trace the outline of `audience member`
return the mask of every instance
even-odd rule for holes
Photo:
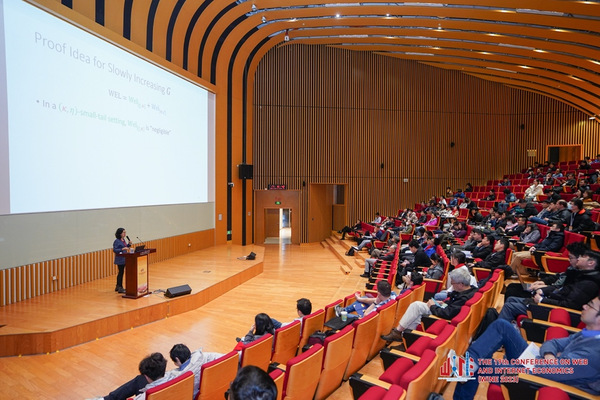
[[[446,301],[441,302],[431,299],[426,303],[419,301],[411,303],[405,313],[402,317],[398,326],[394,328],[386,335],[382,335],[381,338],[389,342],[401,340],[404,329],[415,329],[420,322],[423,316],[434,315],[449,320],[456,316],[459,312],[461,307],[475,294],[477,288],[470,286],[471,278],[468,272],[462,269],[457,269],[449,273],[449,279],[454,290],[451,293]]]
[[[147,386],[164,377],[166,369],[167,361],[161,353],[156,352],[149,355],[142,359],[138,367],[140,374],[134,378],[102,398],[96,398],[96,400],[104,399],[105,400],[125,400],[130,397],[140,395],[147,387]]]
[[[304,317],[311,314],[312,310],[312,304],[309,299],[305,298],[297,299],[296,305],[296,309],[298,317],[291,321],[286,323],[282,323],[272,318],[271,319],[274,329],[278,329],[286,326],[296,321],[300,321],[302,323]]]
[[[278,394],[276,385],[268,373],[255,366],[247,366],[240,369],[226,394],[225,398],[229,400],[276,400]]]
[[[549,360],[556,359],[556,365],[569,365],[573,370],[572,374],[551,373],[534,375],[575,387],[594,395],[600,395],[600,339],[600,299],[596,297],[583,306],[581,320],[585,325],[585,329],[568,337],[546,341],[541,345],[539,358]],[[468,354],[475,362],[475,379],[469,380],[463,383],[457,383],[454,393],[454,400],[473,400],[479,384],[477,359],[491,358],[496,351],[503,347],[505,351],[505,358],[512,366],[514,360],[518,359],[528,346],[527,342],[515,328],[508,322],[504,320],[495,320],[485,331],[467,350]],[[572,363],[573,359],[585,361],[577,364]],[[545,369],[539,367],[539,372]]]
[[[558,252],[563,247],[564,239],[564,226],[559,222],[554,222],[551,226],[547,236],[542,242],[528,250],[513,253],[511,264],[510,266],[515,274],[527,275],[526,269],[522,266],[522,261],[526,259],[531,259],[534,252],[539,251],[549,252],[547,251]]]
[[[560,287],[552,286],[547,286],[539,288],[532,293],[533,297],[528,299],[516,297],[511,297],[506,300],[498,318],[510,321],[516,320],[517,316],[527,314],[528,305],[541,303],[578,310],[581,310],[582,306],[600,293],[600,253],[592,251],[588,251],[583,255],[578,257],[576,265],[578,272],[573,279],[572,283],[568,283]]]
[[[396,299],[396,293],[391,291],[391,285],[385,280],[381,280],[377,282],[377,297],[358,296],[360,295],[356,292],[355,294],[356,301],[344,308],[337,306],[335,307],[336,315],[340,316],[342,311],[348,312],[348,318],[361,318],[365,315],[367,315],[390,301]]]

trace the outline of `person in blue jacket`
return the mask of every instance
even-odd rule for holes
[[[126,234],[126,230],[123,228],[118,228],[115,233],[116,238],[113,243],[113,251],[115,254],[114,264],[118,267],[117,281],[116,282],[115,292],[121,293],[125,293],[125,289],[123,287],[123,278],[125,267],[125,257],[121,255],[123,252],[128,251],[128,248],[131,247],[132,243],[128,238]]]
[[[591,394],[596,395],[600,394],[600,300],[597,296],[584,306],[581,316],[581,320],[586,326],[583,330],[564,338],[550,340],[543,343],[539,350],[539,359],[546,359],[549,365],[538,365],[542,367],[567,366],[573,370],[568,373],[561,371],[554,371],[550,368],[542,368],[532,371],[535,375],[578,388]],[[493,353],[503,346],[505,350],[505,359],[510,360],[517,359],[528,346],[527,342],[509,321],[499,319],[493,322],[477,340],[472,343],[468,350],[469,355],[475,362],[475,378],[462,383],[457,383],[453,398],[457,400],[468,400],[473,399],[478,387],[478,360],[492,357]],[[511,364],[508,366],[520,366]]]

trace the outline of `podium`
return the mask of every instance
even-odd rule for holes
[[[126,260],[125,268],[126,288],[125,286],[126,294],[121,297],[136,299],[149,293],[148,276],[148,255],[156,252],[156,249],[144,249],[142,252],[126,253],[121,254]]]

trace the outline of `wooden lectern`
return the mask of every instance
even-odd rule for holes
[[[148,254],[156,252],[156,249],[144,249],[142,252],[126,253],[120,254],[126,258],[125,270],[126,284],[125,286],[126,294],[122,297],[136,299],[149,293],[148,274]]]

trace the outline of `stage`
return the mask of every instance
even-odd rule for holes
[[[150,265],[148,282],[150,291],[155,293],[136,299],[126,299],[114,291],[116,273],[112,276],[36,297],[0,308],[0,356],[14,356],[49,353],[196,309],[263,272],[264,247],[256,246],[223,245],[202,250]],[[187,284],[193,289],[191,294],[169,299],[156,291]],[[239,260],[252,251],[256,253],[256,260]]]

